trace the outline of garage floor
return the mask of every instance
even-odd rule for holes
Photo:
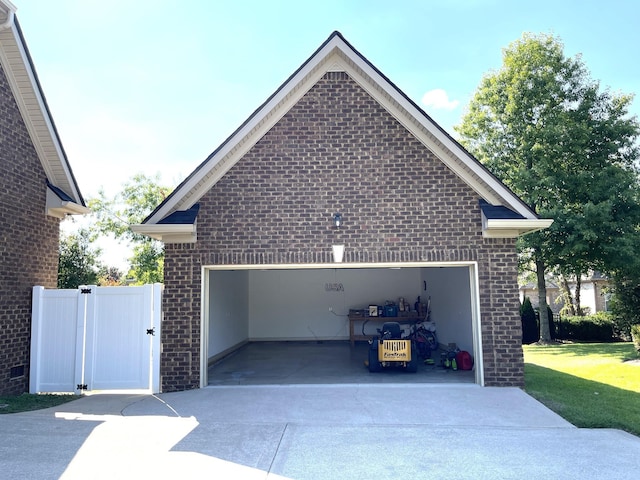
[[[475,372],[445,369],[439,366],[419,365],[418,372],[413,374],[400,370],[386,369],[379,373],[370,373],[364,363],[369,348],[367,342],[359,342],[352,349],[348,341],[333,341],[329,342],[254,342],[248,344],[209,367],[208,372],[208,384],[212,386],[247,385],[333,384],[394,383],[475,383]],[[438,364],[440,357],[439,353],[432,356]]]

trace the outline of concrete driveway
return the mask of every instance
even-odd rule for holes
[[[135,478],[298,479],[523,479],[625,479],[637,477],[640,438],[615,430],[577,429],[517,388],[483,388],[476,385],[298,385],[294,386],[227,386],[158,395],[90,395],[52,410],[0,416],[0,478],[23,479],[124,479]]]

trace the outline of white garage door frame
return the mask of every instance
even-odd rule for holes
[[[200,388],[208,387],[208,351],[210,299],[209,294],[209,271],[255,270],[308,270],[331,269],[363,269],[384,268],[395,269],[399,268],[452,267],[468,267],[471,301],[472,338],[474,351],[475,383],[484,387],[484,370],[481,328],[481,313],[480,308],[478,267],[477,262],[389,262],[387,263],[337,263],[303,264],[244,265],[207,265],[202,267],[201,276],[201,300],[200,365]]]

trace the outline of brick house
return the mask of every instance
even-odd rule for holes
[[[594,271],[588,275],[583,275],[580,284],[580,299],[581,307],[586,314],[594,314],[600,312],[604,312],[609,310],[610,293],[609,290],[610,284],[608,278],[598,271]],[[562,291],[558,284],[548,279],[546,283],[547,303],[554,313],[559,313],[563,310],[565,303]],[[529,298],[534,308],[537,308],[539,304],[539,297],[537,284],[533,283],[528,283],[519,286],[520,296],[520,301],[523,302],[525,298]],[[568,282],[569,289],[575,298],[577,287],[577,282],[573,280]]]
[[[476,361],[475,382],[482,385],[522,386],[523,372],[515,242],[519,235],[550,226],[551,220],[539,219],[534,212],[489,172],[338,33],[334,32],[298,70],[186,179],[141,225],[132,225],[133,230],[165,242],[165,279],[161,369],[163,392],[205,386],[208,362],[250,341],[285,340],[343,340],[349,338],[346,316],[350,310],[391,299],[406,298],[411,305],[418,295],[430,299],[441,343],[455,343],[472,353]],[[332,254],[334,245],[345,246],[340,263]],[[339,212],[342,222],[337,228],[334,219]]]
[[[88,212],[59,139],[15,14],[15,7],[7,0],[0,0],[0,394],[18,394],[28,390],[32,286],[38,285],[55,288],[57,283],[59,230],[60,220],[67,214],[82,214]]]

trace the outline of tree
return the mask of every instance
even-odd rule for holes
[[[164,251],[160,242],[154,241],[152,242],[144,242],[134,247],[134,254],[131,260],[131,275],[136,279],[139,284],[159,283],[163,283],[164,259]]]
[[[109,199],[101,189],[98,199],[91,199],[88,203],[95,216],[95,229],[103,235],[110,235],[120,241],[127,241],[134,245],[133,256],[130,260],[131,267],[128,276],[133,278],[137,284],[163,282],[164,249],[161,243],[148,237],[134,233],[128,225],[142,223],[145,217],[159,204],[163,201],[170,192],[170,188],[158,185],[159,175],[149,177],[140,173],[135,175],[131,180],[123,185],[123,190],[113,198]]]
[[[631,332],[631,326],[635,324],[640,324],[640,279],[627,276],[615,276],[613,284],[614,293],[611,304],[611,310],[614,315],[614,321],[619,334],[624,338],[630,338]]]
[[[635,324],[640,324],[640,256],[636,253],[640,251],[640,229],[638,229],[635,236],[628,236],[627,238],[629,247],[633,253],[627,257],[627,262],[618,266],[612,273],[612,277],[613,281],[610,290],[613,294],[611,298],[610,309],[613,314],[617,332],[622,338],[629,338],[631,334],[631,327]]]
[[[99,274],[98,285],[103,286],[117,286],[122,284],[123,278],[122,272],[115,267],[104,267],[100,269]]]
[[[520,307],[520,314],[522,326],[522,344],[529,344],[535,342],[538,338],[536,314],[529,297],[525,297],[524,301]]]
[[[526,235],[518,240],[519,252],[535,265],[539,295],[540,317],[540,342],[545,343],[551,340],[546,299],[545,274],[548,268],[557,266],[561,272],[580,275],[594,268],[606,270],[623,261],[621,251],[628,251],[626,237],[633,234],[640,223],[640,208],[637,202],[638,182],[634,164],[638,151],[635,141],[639,131],[637,120],[628,116],[628,107],[633,97],[601,91],[597,82],[592,81],[580,57],[565,58],[560,40],[550,35],[525,34],[504,50],[502,68],[484,77],[461,123],[456,129],[461,134],[461,141],[475,156],[543,218],[554,218],[554,224],[548,229]]]
[[[98,271],[101,266],[97,260],[100,254],[100,249],[91,247],[92,238],[90,232],[86,229],[80,229],[77,233],[66,236],[63,235],[60,240],[59,253],[58,279],[57,286],[62,289],[73,289],[77,288],[81,285],[95,285],[98,281]]]

